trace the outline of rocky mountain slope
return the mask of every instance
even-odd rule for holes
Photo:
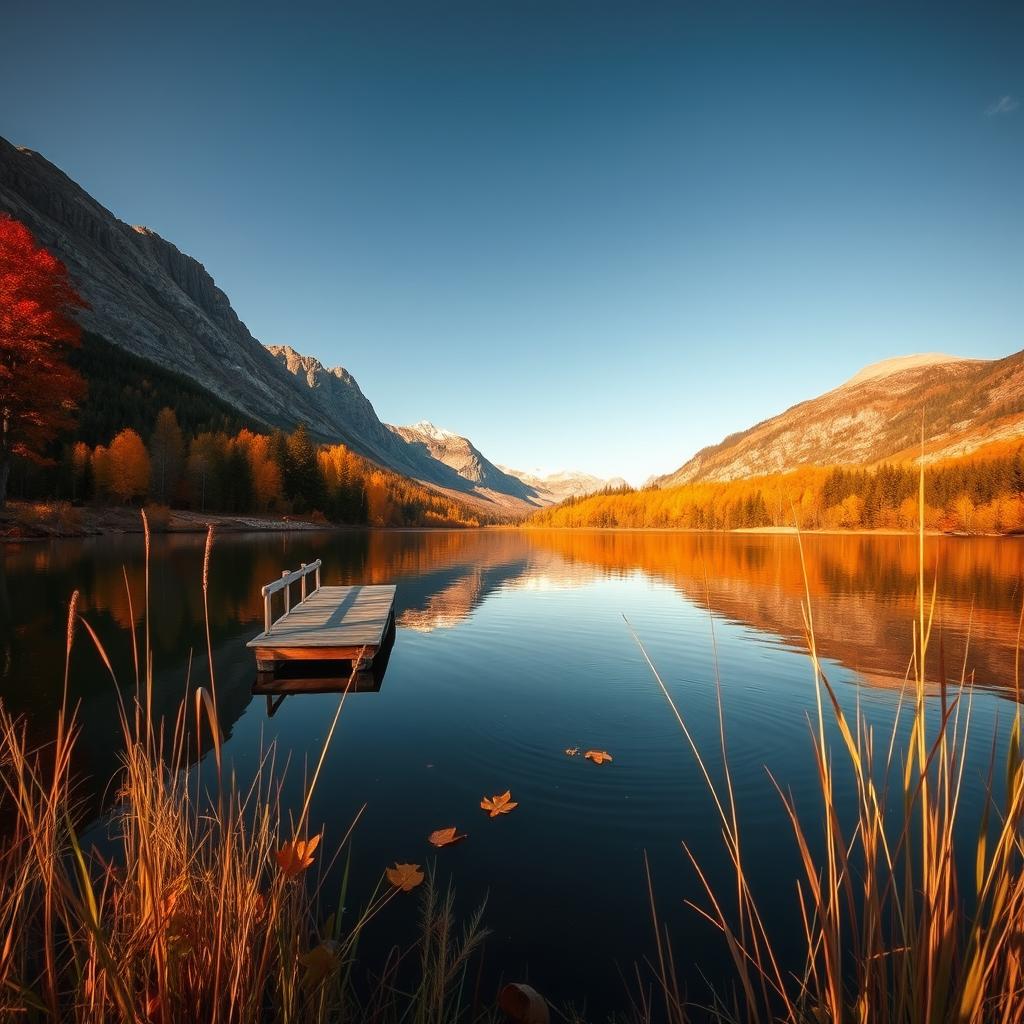
[[[616,488],[628,486],[627,482],[621,477],[617,477],[605,479],[579,471],[563,471],[547,474],[539,472],[527,472],[500,466],[502,471],[519,479],[528,485],[543,499],[545,504],[558,503],[572,497],[581,497],[608,488]]]
[[[343,421],[348,431],[357,435],[366,455],[375,461],[407,476],[492,507],[492,511],[519,513],[537,508],[546,503],[519,480],[501,473],[466,439],[426,424],[412,428],[396,427],[383,423],[351,374],[342,367],[327,368],[314,357],[303,355],[287,345],[269,345],[266,349],[300,385],[304,385],[323,412]],[[420,427],[430,428],[426,434]]]
[[[203,265],[148,228],[125,224],[43,156],[0,139],[0,210],[27,224],[42,244],[63,260],[90,308],[81,313],[82,326],[121,348],[189,378],[252,419],[288,429],[302,421],[322,440],[343,443],[379,464],[456,496],[485,512],[510,515],[528,511],[546,501],[532,494],[530,487],[498,470],[478,453],[483,477],[467,464],[467,475],[438,457],[420,439],[410,440],[383,424],[351,375],[342,368],[327,369],[314,357],[304,356],[288,346],[264,347],[249,331]]]
[[[867,367],[840,386],[698,452],[679,469],[654,481],[662,487],[697,481],[721,481],[788,471],[803,465],[865,465],[914,455],[920,448],[922,420],[928,459],[938,459],[954,454],[967,454],[990,442],[1016,436],[1024,437],[1024,351],[998,360],[973,360],[935,354],[900,357]]]
[[[389,426],[388,429],[401,438],[407,444],[449,467],[464,479],[489,490],[517,497],[536,506],[545,504],[546,500],[532,487],[516,476],[503,471],[488,459],[466,438],[438,427],[428,421],[421,421],[411,426]]]

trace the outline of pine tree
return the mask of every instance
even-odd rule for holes
[[[158,414],[154,430],[151,436],[149,446],[153,477],[153,495],[159,501],[166,504],[172,500],[176,492],[182,469],[184,448],[183,436],[174,410],[164,406]]]

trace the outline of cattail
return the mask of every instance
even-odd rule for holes
[[[71,597],[69,607],[67,625],[66,650],[66,656],[69,657],[71,652],[75,631],[75,623],[80,593],[76,588]]]
[[[208,590],[209,568],[210,558],[214,533],[214,528],[213,524],[208,524],[208,529],[204,554],[202,584],[204,593]]]
[[[145,548],[145,552],[147,563],[150,555],[150,529],[146,512],[144,508],[140,510],[143,525]]]

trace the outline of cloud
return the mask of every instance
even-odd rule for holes
[[[1004,95],[986,109],[986,116],[990,117],[1009,114],[1015,111],[1020,105],[1018,100],[1010,95]]]

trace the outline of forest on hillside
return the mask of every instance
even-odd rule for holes
[[[374,464],[340,444],[317,445],[303,425],[288,434],[278,429],[264,434],[244,427],[234,433],[209,429],[190,435],[183,431],[174,410],[164,406],[147,438],[131,427],[122,428],[106,444],[66,443],[52,465],[31,467],[32,492],[29,496],[69,502],[132,505],[150,504],[208,512],[294,515],[343,524],[389,526],[481,526],[482,518],[458,502]]]
[[[529,519],[529,526],[565,528],[663,528],[720,530],[799,526],[804,529],[915,529],[918,524],[919,467],[911,463],[887,464],[869,468],[809,467],[788,473],[727,482],[695,483],[670,488],[620,489],[568,500],[557,507],[540,510]],[[925,470],[925,528],[952,532],[975,533],[1010,533],[1024,530],[1024,456],[1018,444],[982,455],[934,463]]]
[[[485,519],[465,505],[373,463],[340,444],[321,444],[301,425],[290,432],[247,416],[187,378],[116,347],[98,335],[82,331],[81,344],[68,352],[68,363],[85,380],[85,395],[68,430],[53,440],[44,459],[13,459],[9,487],[11,498],[33,501],[170,506],[204,512],[308,517],[342,524],[396,526],[476,526]]]

